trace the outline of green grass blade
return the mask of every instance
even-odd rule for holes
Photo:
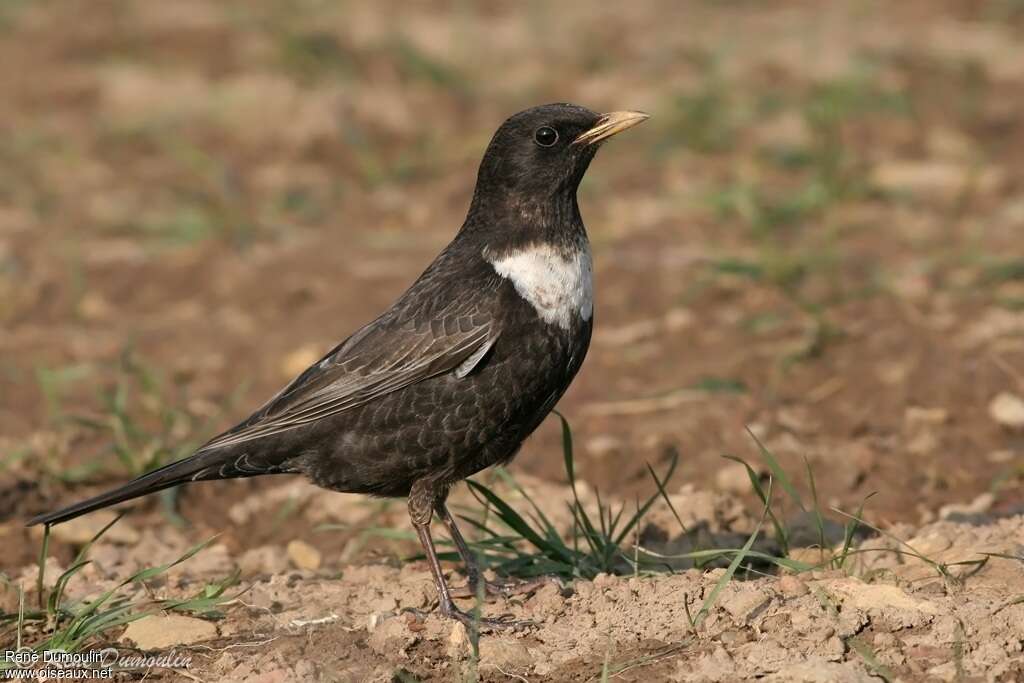
[[[672,460],[663,480],[658,478],[648,463],[648,469],[654,478],[659,491],[648,498],[644,503],[627,522],[620,533],[614,540],[615,545],[621,545],[625,538],[633,528],[642,518],[662,495],[668,500],[667,494],[664,493],[664,484],[668,482],[674,474],[678,463],[678,454],[673,454]],[[669,503],[670,508],[673,506]],[[678,515],[676,517],[678,521]]]
[[[796,573],[801,573],[826,567],[828,562],[813,564],[749,549],[745,551],[741,548],[722,548],[699,550],[676,554],[664,554],[641,548],[641,552],[649,558],[667,560],[695,560],[707,561],[729,557],[734,557],[738,554],[745,552],[747,557],[765,562]]]
[[[758,477],[754,470],[743,460],[735,456],[727,455],[723,455],[722,457],[742,464],[746,470],[753,489],[768,511],[768,517],[774,528],[778,541],[782,546],[784,555],[788,555],[789,551],[787,531],[768,504],[769,500],[768,496],[761,485]]]
[[[744,545],[735,555],[724,573],[716,583],[712,590],[703,602],[701,608],[695,616],[693,622],[694,629],[699,627],[710,611],[724,587],[731,581],[738,567],[749,554],[754,543],[760,532],[766,517],[770,510],[771,492],[771,483],[769,489],[765,505],[760,518],[757,524]]]
[[[516,481],[514,477],[503,468],[497,468],[495,471],[496,476],[506,483],[522,497],[530,506],[536,516],[538,521],[538,525],[547,531],[554,530],[554,526],[526,490]]]
[[[88,542],[83,545],[72,564],[58,579],[48,598],[47,609],[51,617],[55,618],[59,609],[67,583],[74,575],[89,563],[85,558],[95,542],[123,517],[124,513],[121,513],[98,531]]]
[[[145,581],[153,577],[164,573],[169,569],[186,561],[210,545],[216,540],[217,535],[193,546],[177,559],[162,565],[142,570],[133,575],[123,583],[139,582]]]
[[[907,550],[898,551],[905,555],[919,559],[932,567],[944,579],[954,582],[959,581],[949,573],[948,568],[955,565],[971,564],[976,565],[984,561],[980,560],[972,560],[953,563],[942,563],[934,560],[919,552],[907,542],[894,535],[867,522],[861,517],[859,512],[856,516],[836,508],[831,508],[837,513],[854,521],[859,525],[864,526],[887,538],[891,539]]]
[[[42,543],[38,561],[38,570],[36,583],[37,595],[37,604],[41,610],[44,606],[45,563],[48,555],[50,535],[50,524],[45,524]]]
[[[771,471],[772,477],[794,502],[799,507],[802,512],[806,512],[806,508],[799,494],[786,473],[774,456],[748,426],[745,429],[758,446],[760,454],[765,461]]]
[[[872,492],[862,499],[859,505],[855,516],[850,519],[845,526],[844,533],[844,539],[841,551],[837,557],[837,564],[838,568],[843,568],[850,551],[855,533],[863,516],[863,510],[867,501],[875,494]]]
[[[474,481],[466,481],[470,488],[483,496],[495,509],[503,522],[540,550],[566,561],[571,560],[563,550],[550,543],[540,535],[507,503],[488,488]]]
[[[689,534],[689,530],[683,521],[672,503],[665,487],[665,485],[673,472],[678,461],[678,454],[673,454],[673,458],[668,475],[664,481],[659,478],[653,468],[648,462],[646,465],[649,473],[657,486],[658,492],[668,507],[684,534]]]
[[[818,531],[819,541],[819,547],[823,549],[826,547],[827,543],[823,517],[821,511],[819,499],[817,491],[815,478],[808,459],[805,456],[803,459],[808,478],[812,496],[815,524]]]

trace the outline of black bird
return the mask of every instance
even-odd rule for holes
[[[430,530],[433,512],[445,523],[467,568],[468,584],[462,592],[472,595],[480,588],[507,593],[507,587],[481,583],[482,576],[444,502],[451,485],[491,465],[509,461],[567,389],[582,364],[591,339],[593,307],[591,253],[575,192],[601,142],[649,118],[646,114],[628,111],[599,114],[572,104],[550,104],[517,113],[501,125],[485,151],[466,220],[454,239],[391,308],[336,347],[243,422],[208,442],[189,457],[144,474],[120,488],[30,520],[28,524],[57,524],[97,509],[188,482],[284,473],[304,474],[317,485],[334,491],[408,498],[408,511],[428,558],[438,593],[441,613],[469,624],[473,618],[456,608],[437,559]]]

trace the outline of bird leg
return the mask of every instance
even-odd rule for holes
[[[411,520],[426,554],[439,599],[439,610],[443,616],[459,621],[470,630],[482,628],[519,628],[530,624],[530,622],[519,622],[502,619],[481,618],[464,612],[456,606],[444,577],[437,555],[430,529],[433,510],[439,497],[432,490],[433,496],[425,495],[425,486],[414,486],[409,498],[409,509]],[[429,500],[429,505],[423,504]]]
[[[475,597],[480,594],[482,580],[482,593],[486,596],[509,596],[529,593],[545,585],[552,584],[562,588],[561,583],[556,577],[544,576],[525,581],[493,582],[484,578],[475,555],[469,548],[446,505],[442,498],[435,505],[435,511],[446,526],[453,542],[465,566],[467,581],[466,585],[449,588],[450,596],[458,598]]]

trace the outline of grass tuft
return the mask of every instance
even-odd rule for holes
[[[101,593],[78,600],[69,600],[65,594],[69,582],[91,562],[88,558],[89,550],[121,517],[117,517],[95,534],[80,550],[69,568],[57,577],[53,585],[47,588],[45,584],[45,562],[49,545],[49,527],[45,527],[37,577],[38,609],[26,611],[24,591],[19,590],[19,610],[17,614],[0,614],[0,639],[12,635],[19,648],[26,647],[37,652],[57,650],[76,653],[87,646],[101,641],[109,631],[150,615],[172,611],[185,612],[207,618],[222,618],[221,607],[238,597],[225,597],[227,589],[237,584],[239,575],[237,571],[218,581],[206,584],[192,596],[179,599],[135,599],[130,588],[142,586],[196,555],[212,543],[213,538],[192,547],[176,559],[165,564],[140,570]]]
[[[573,498],[568,504],[573,520],[572,536],[566,541],[529,494],[505,470],[498,470],[498,476],[529,504],[530,512],[521,514],[491,488],[477,481],[468,481],[470,491],[492,518],[461,517],[483,535],[471,545],[485,564],[500,573],[520,576],[555,575],[570,579],[592,579],[601,573],[628,574],[664,568],[662,560],[648,557],[635,545],[632,549],[624,546],[626,539],[637,535],[644,516],[664,493],[663,483],[672,477],[677,465],[675,457],[663,478],[651,471],[659,491],[636,505],[633,513],[626,515],[628,505],[624,503],[617,507],[606,503],[596,491],[596,509],[587,507],[580,498],[575,472],[572,434],[568,423],[561,414],[556,413],[562,426],[564,464]]]

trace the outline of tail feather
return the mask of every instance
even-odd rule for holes
[[[224,455],[213,452],[200,452],[192,456],[164,466],[140,476],[121,487],[101,494],[55,511],[38,515],[27,521],[26,526],[41,524],[59,524],[95,510],[140,497],[187,482],[201,480],[231,478],[241,476],[248,476],[250,472],[242,472],[230,466],[231,460],[225,461]]]

